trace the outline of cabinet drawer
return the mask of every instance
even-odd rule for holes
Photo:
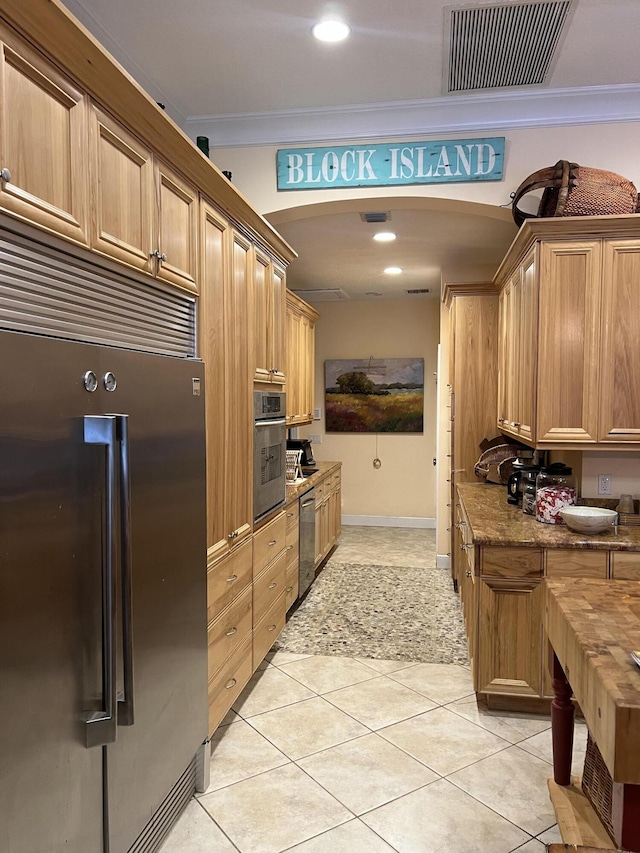
[[[253,631],[253,671],[259,665],[279,635],[283,628],[285,623],[285,597],[284,593],[279,596],[266,613],[263,618],[255,627]]]
[[[286,571],[286,552],[281,552],[280,556],[253,582],[253,621],[254,625],[261,619],[277,597],[281,595],[284,591]]]
[[[299,537],[297,529],[295,537],[291,537],[287,536],[286,545],[285,549],[287,566],[294,562],[297,564],[299,556]]]
[[[542,576],[542,550],[513,547],[483,547],[481,551],[481,574],[486,576],[510,578],[519,578],[538,577]]]
[[[285,583],[285,605],[287,611],[293,603],[297,600],[299,587],[299,564],[297,560],[295,563],[288,563],[286,568]]]
[[[253,550],[250,538],[231,553],[208,569],[207,578],[207,619],[209,623],[218,616],[226,606],[250,584],[252,577]]]
[[[548,549],[546,553],[546,575],[550,577],[589,577],[606,579],[608,575],[608,551],[587,551],[583,549]]]
[[[297,498],[296,501],[286,506],[285,509],[287,535],[291,528],[297,527],[299,520],[299,504]]]
[[[611,575],[613,579],[632,580],[640,580],[640,552],[617,552],[611,552]]]
[[[252,666],[252,640],[249,636],[239,649],[230,657],[208,685],[209,700],[209,733],[212,734],[223,719],[240,693],[249,680],[253,671]]]
[[[284,511],[254,534],[254,545],[253,552],[254,564],[253,575],[255,579],[260,573],[274,558],[278,553],[284,549],[286,532],[286,515]]]
[[[252,587],[247,587],[245,591],[234,600],[208,627],[208,651],[209,681],[228,657],[234,653],[251,631],[252,625]]]

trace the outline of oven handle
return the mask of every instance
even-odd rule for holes
[[[272,426],[286,425],[286,418],[281,419],[269,420],[270,419],[262,420],[256,420],[254,423],[255,427]]]

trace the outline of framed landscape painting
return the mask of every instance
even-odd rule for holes
[[[388,432],[423,433],[424,385],[424,358],[371,359],[325,360],[325,398],[326,432],[361,432],[375,433]]]

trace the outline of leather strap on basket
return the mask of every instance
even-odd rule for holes
[[[558,190],[558,197],[555,211],[555,215],[562,215],[565,207],[569,191],[577,185],[578,164],[562,160],[551,167],[544,168],[533,173],[526,178],[512,195],[512,212],[514,220],[519,227],[526,219],[538,217],[540,213],[535,214],[525,212],[516,207],[522,196],[531,191],[541,188],[550,188]]]

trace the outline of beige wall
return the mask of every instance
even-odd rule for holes
[[[301,435],[320,435],[323,443],[314,445],[314,454],[318,460],[342,460],[342,514],[348,517],[358,516],[359,523],[366,523],[373,517],[381,523],[433,526],[436,513],[435,474],[434,466],[436,426],[436,372],[440,306],[438,298],[419,298],[415,301],[404,300],[365,302],[333,302],[316,305],[321,314],[316,326],[315,406],[322,408],[322,419],[299,431]],[[425,409],[423,434],[326,434],[324,428],[324,363],[326,359],[369,358],[372,354],[376,358],[424,357],[425,363]],[[372,464],[376,454],[376,445],[382,467],[376,470]]]

